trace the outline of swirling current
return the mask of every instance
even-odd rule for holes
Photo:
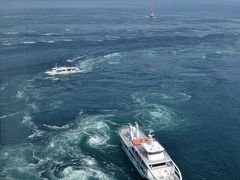
[[[239,14],[233,12],[226,15],[214,11],[210,17],[208,12],[159,12],[156,19],[148,19],[146,9],[103,9],[44,9],[5,11],[0,12],[0,175],[0,179],[110,179],[140,179],[139,175],[122,150],[117,135],[117,129],[122,125],[136,121],[145,132],[153,132],[155,136],[167,150],[181,170],[184,179],[194,180],[207,179],[229,179],[236,180],[240,178],[239,132],[240,80],[239,74],[240,66],[240,27]],[[56,66],[74,66],[80,69],[79,73],[62,76],[49,77],[44,72]]]

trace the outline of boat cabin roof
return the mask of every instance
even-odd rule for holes
[[[167,152],[166,152],[164,148],[159,142],[154,139],[151,138],[147,140],[145,135],[140,129],[139,131],[140,139],[144,141],[145,142],[139,141],[139,139],[131,140],[130,136],[129,129],[128,127],[124,127],[120,129],[119,134],[122,138],[128,148],[134,148],[139,154],[139,155],[143,161],[145,161],[146,164],[153,164],[166,162],[171,161],[171,159]],[[158,154],[158,153],[161,154],[160,159],[159,157],[155,157],[154,160],[149,160],[147,156],[147,154],[152,155],[150,154],[155,155],[155,153]]]
[[[155,140],[150,140],[152,141],[148,141],[146,142],[141,144],[145,151],[150,154],[157,153],[159,153],[165,150],[161,144],[160,146],[160,143]]]

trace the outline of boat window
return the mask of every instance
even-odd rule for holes
[[[153,155],[161,153],[161,151],[157,151],[159,152],[150,152],[148,153],[149,155]]]
[[[149,165],[152,167],[150,168],[153,168],[166,165],[166,163],[158,163],[156,164]]]
[[[71,71],[71,69],[67,69],[67,71]]]

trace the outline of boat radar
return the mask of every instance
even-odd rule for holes
[[[135,123],[135,125],[129,124],[128,126],[124,126],[119,129],[118,133],[123,149],[138,171],[142,177],[151,180],[182,180],[182,176],[180,170],[170,157],[163,146],[156,140],[150,135],[146,136],[139,128],[138,123]]]

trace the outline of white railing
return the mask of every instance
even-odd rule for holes
[[[182,180],[182,176],[180,171],[176,164],[172,161],[175,168],[174,173],[178,176],[176,177],[180,180]]]

